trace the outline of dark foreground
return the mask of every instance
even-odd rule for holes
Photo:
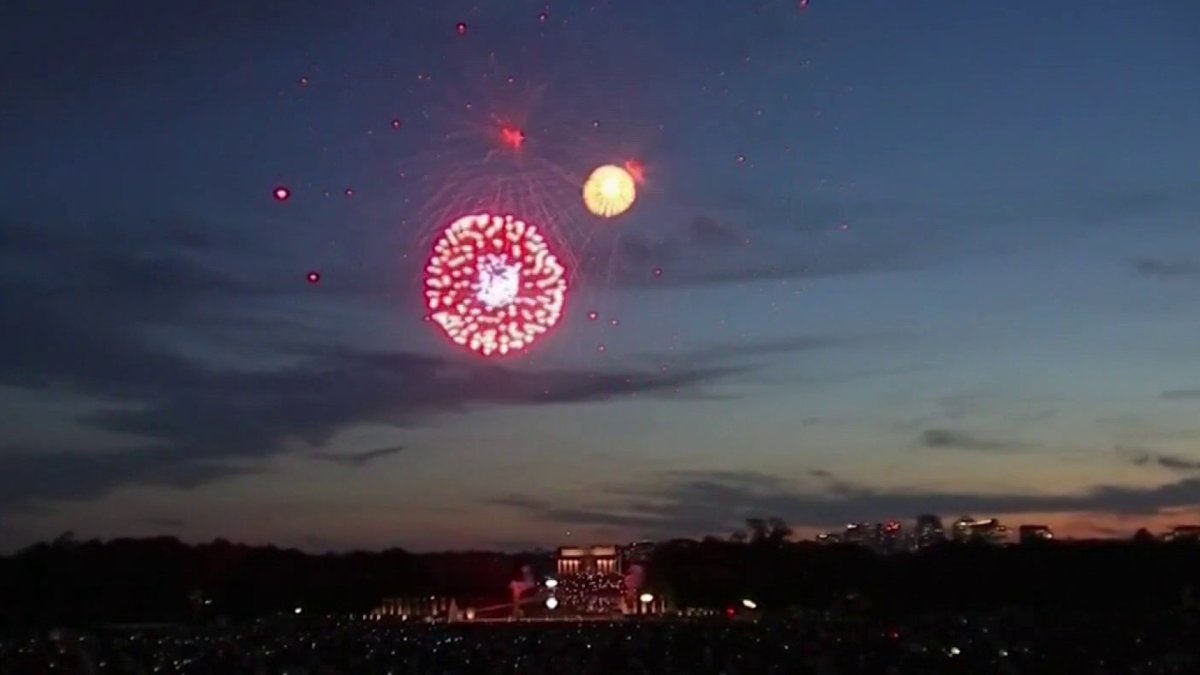
[[[257,623],[240,628],[104,631],[81,637],[64,635],[5,640],[0,647],[0,673],[19,675],[106,673],[154,674],[441,675],[498,673],[596,675],[678,674],[683,675],[785,674],[992,673],[1102,674],[1200,673],[1200,636],[1195,615],[1176,613],[1153,616],[1042,614],[937,615],[896,622],[822,617],[754,622],[589,623],[383,626],[366,622]]]

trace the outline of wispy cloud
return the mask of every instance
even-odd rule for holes
[[[1126,457],[1130,463],[1139,466],[1153,465],[1173,471],[1185,473],[1200,472],[1200,461],[1172,454],[1151,451],[1140,448],[1119,445],[1116,449],[1118,455]]]
[[[816,228],[746,227],[709,215],[699,215],[680,225],[654,233],[625,232],[611,253],[596,252],[587,258],[584,273],[624,285],[650,289],[690,287],[806,279],[887,272],[917,268],[929,262],[928,248],[856,241],[837,228],[836,220]]]
[[[652,234],[632,233],[623,235],[614,261],[602,256],[598,259],[606,276],[633,287],[668,288],[769,282],[905,272],[976,256],[995,255],[1008,246],[1020,246],[1021,239],[983,242],[959,225],[964,222],[1020,228],[1045,219],[1086,226],[1115,225],[1150,214],[1200,210],[1200,190],[1194,185],[1090,185],[1054,190],[1017,204],[1009,202],[966,204],[928,203],[889,199],[860,198],[837,201],[819,198],[809,199],[801,210],[783,207],[778,194],[744,194],[718,200],[730,209],[744,213],[738,220],[707,212]],[[1145,259],[1133,261],[1136,270],[1151,276],[1196,276],[1200,271],[1200,262]],[[855,235],[860,228],[871,233],[869,240]],[[1062,232],[1079,231],[1069,227]]]
[[[1200,460],[1194,460],[1172,455],[1160,454],[1154,457],[1159,465],[1165,468],[1176,471],[1189,472],[1200,471]]]
[[[922,447],[936,449],[951,449],[982,452],[998,452],[1034,449],[1036,445],[1016,440],[983,438],[964,431],[951,429],[926,429],[920,435],[919,442]]]
[[[262,470],[262,459],[293,451],[297,440],[318,448],[347,427],[374,422],[403,426],[483,407],[597,403],[631,396],[686,397],[746,372],[748,368],[712,358],[696,364],[683,363],[666,373],[651,364],[641,368],[534,368],[519,362],[500,365],[455,356],[357,349],[341,343],[292,348],[277,367],[264,367],[260,360],[245,368],[202,355],[214,344],[186,350],[164,335],[195,335],[202,330],[238,329],[243,323],[243,302],[276,293],[230,275],[221,265],[226,243],[183,227],[156,227],[132,244],[118,229],[103,236],[80,233],[79,238],[0,224],[1,259],[10,264],[0,267],[0,312],[21,317],[23,328],[0,335],[0,385],[26,389],[47,389],[97,402],[102,406],[78,419],[85,426],[141,440],[124,453],[69,453],[50,448],[26,448],[0,454],[0,511],[23,507],[35,500],[92,498],[124,485],[153,484],[187,488]],[[386,448],[352,455],[319,455],[318,459],[358,467],[397,451]]]
[[[1200,262],[1184,259],[1169,260],[1149,258],[1133,260],[1134,269],[1139,273],[1147,277],[1164,278],[1185,278],[1200,279]]]
[[[148,525],[158,528],[170,530],[176,530],[181,529],[184,525],[184,521],[175,518],[149,517],[142,520]]]
[[[810,336],[794,336],[776,339],[735,343],[733,342],[692,350],[684,354],[674,355],[669,360],[697,366],[740,362],[744,359],[850,347],[869,343],[872,338],[864,336],[842,335],[812,335]],[[666,358],[661,354],[644,354],[642,358],[657,362]]]
[[[1182,400],[1200,400],[1200,389],[1178,389],[1165,391],[1160,394],[1160,398],[1164,400],[1171,400],[1175,401]]]
[[[797,482],[755,472],[695,471],[662,474],[647,483],[610,487],[598,493],[597,503],[570,505],[530,496],[510,496],[493,504],[517,509],[529,516],[558,525],[617,527],[634,536],[668,537],[731,533],[748,517],[779,515],[795,526],[824,527],[855,520],[876,520],[901,514],[932,513],[944,514],[999,513],[1099,512],[1142,516],[1200,501],[1200,477],[1190,477],[1153,487],[1101,485],[1075,493],[1055,494],[953,492],[912,487],[874,488],[818,473],[816,482]]]
[[[392,446],[352,453],[338,453],[318,452],[310,455],[315,459],[354,468],[361,467],[383,458],[401,453],[405,450],[405,446]]]

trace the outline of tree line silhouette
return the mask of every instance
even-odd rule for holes
[[[1146,610],[1168,608],[1191,602],[1191,589],[1200,584],[1200,546],[1194,542],[1161,543],[1145,539],[1087,542],[1049,542],[1006,547],[948,542],[913,553],[882,556],[860,546],[789,542],[787,526],[778,520],[750,524],[748,535],[731,539],[675,540],[656,545],[645,562],[648,589],[678,607],[722,609],[752,598],[761,610],[858,608],[897,613],[928,610],[985,610],[1010,606]],[[527,565],[543,578],[554,573],[553,552],[514,554],[475,551],[417,554],[400,550],[314,555],[295,550],[234,544],[223,540],[193,546],[168,537],[81,542],[66,536],[0,559],[0,621],[6,629],[123,622],[235,620],[293,611],[298,606],[308,613],[367,613],[383,598],[430,595],[472,601],[506,598],[507,585]]]

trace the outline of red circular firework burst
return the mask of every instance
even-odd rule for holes
[[[484,356],[505,355],[528,347],[557,323],[561,315],[567,290],[566,271],[536,227],[512,216],[499,216],[486,213],[461,217],[447,227],[434,245],[433,253],[425,269],[425,297],[430,316],[442,329],[449,339]]]

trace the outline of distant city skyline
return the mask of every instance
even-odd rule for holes
[[[1126,536],[1200,522],[1200,350],[1200,126],[1200,5],[1193,2],[928,3],[864,2],[652,3],[624,0],[585,4],[516,0],[386,3],[364,0],[299,10],[275,1],[230,10],[210,3],[129,1],[119,8],[19,3],[2,24],[5,139],[0,168],[0,440],[0,552],[73,530],[82,538],[167,534],[187,541],[234,540],[319,550],[488,548],[729,533],[749,516],[781,516],[804,538],[846,522],[938,512],[1048,525],[1060,537]],[[499,192],[552,235],[570,269],[563,321],[524,357],[486,362],[447,342],[425,318],[420,279],[435,234],[455,217],[487,205]],[[635,204],[619,218],[600,220],[583,209],[581,182],[594,167],[630,160],[645,168]],[[502,124],[521,127],[520,139],[500,138]]]

